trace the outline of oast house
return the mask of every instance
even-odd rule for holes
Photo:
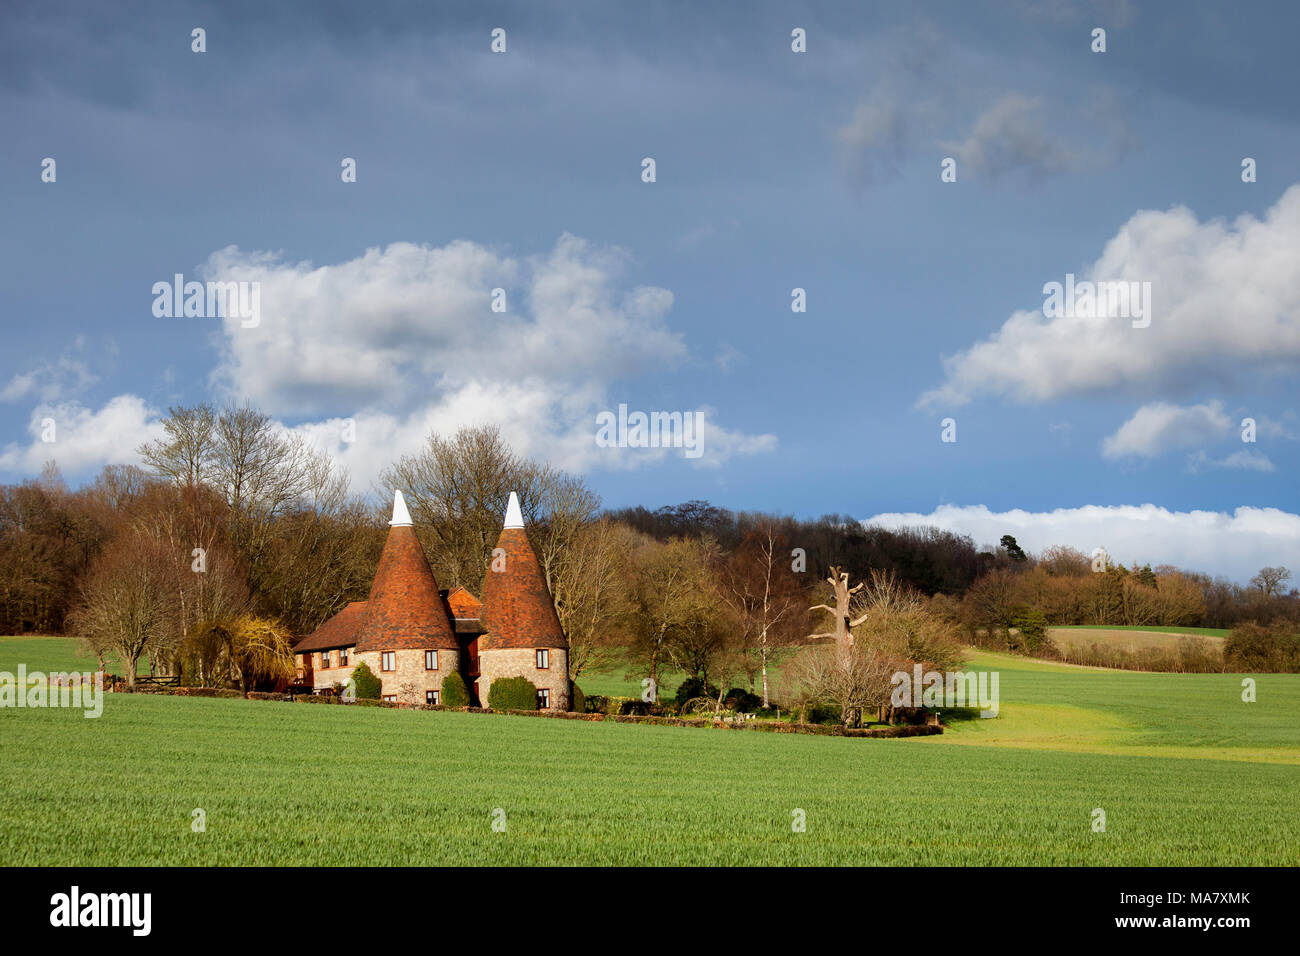
[[[392,521],[367,601],[352,602],[295,645],[300,681],[318,690],[345,683],[361,660],[382,680],[382,698],[394,702],[440,704],[443,678],[456,671],[463,677],[474,704],[486,702],[492,681],[521,675],[537,686],[539,709],[568,710],[571,698],[567,656],[568,645],[538,561],[525,532],[518,498],[512,491],[494,558],[484,576],[481,601],[464,588],[440,590],[415,531],[400,489],[395,494]]]

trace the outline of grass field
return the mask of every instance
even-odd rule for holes
[[[0,849],[10,864],[636,864],[1218,864],[1300,865],[1300,818],[1294,796],[1300,784],[1300,675],[1259,675],[1257,704],[1240,702],[1241,676],[1118,673],[973,651],[973,665],[1000,673],[1001,716],[957,722],[940,738],[862,740],[415,711],[111,694],[98,721],[67,710],[0,710]],[[0,670],[13,669],[15,644],[0,640]],[[1091,831],[1093,808],[1106,811],[1106,833]],[[206,833],[190,830],[195,808],[206,811]],[[806,814],[806,832],[791,831],[794,810]],[[505,832],[491,828],[496,808],[504,812]]]
[[[1133,652],[1149,648],[1164,650],[1174,650],[1183,639],[1199,639],[1208,642],[1216,652],[1221,652],[1227,629],[1174,627],[1129,627],[1058,626],[1048,628],[1048,637],[1057,646],[1063,649],[1069,648],[1086,649],[1097,643]]]
[[[82,651],[79,641],[70,638],[37,636],[2,636],[0,640],[0,671],[16,673],[19,663],[25,664],[28,671],[40,671],[46,674],[64,672],[94,672],[97,668],[97,659]],[[116,657],[108,656],[106,662],[110,673],[124,674],[125,669]],[[138,673],[148,673],[147,660],[139,661]]]
[[[1127,626],[1095,625],[1065,625],[1063,626],[1054,626],[1052,630],[1081,631],[1104,631],[1160,633],[1181,635],[1226,638],[1230,632],[1228,628],[1217,628],[1174,626]]]

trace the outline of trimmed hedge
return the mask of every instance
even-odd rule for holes
[[[242,691],[222,688],[202,687],[181,687],[172,689],[170,693],[175,696],[184,696],[214,698],[241,698],[245,696]],[[165,689],[162,693],[168,693]]]
[[[379,700],[382,694],[382,681],[369,667],[364,661],[358,664],[352,674],[355,690],[355,696],[358,702],[364,700]]]
[[[466,706],[470,703],[468,689],[464,680],[458,672],[453,671],[442,681],[440,700],[441,706],[458,708]]]
[[[576,713],[585,713],[587,709],[585,694],[575,682],[572,686],[571,705],[570,711]]]
[[[537,710],[537,690],[535,685],[524,676],[517,676],[499,679],[491,683],[488,696],[488,707],[493,710],[510,710],[533,711]]]

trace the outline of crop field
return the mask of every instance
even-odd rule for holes
[[[1132,652],[1151,648],[1168,651],[1175,650],[1180,642],[1187,639],[1201,640],[1207,643],[1213,651],[1221,654],[1224,640],[1228,632],[1223,629],[1176,627],[1116,627],[1067,626],[1049,628],[1047,633],[1050,640],[1060,648],[1087,649],[1096,643]]]
[[[1113,672],[972,651],[972,665],[1000,673],[999,717],[958,721],[942,737],[866,740],[419,711],[141,695],[109,695],[101,719],[70,710],[0,709],[0,850],[9,864],[327,865],[548,864],[992,864],[1093,865],[1300,864],[1300,675],[1260,675],[1255,704],[1241,702],[1241,676]],[[0,670],[13,668],[12,645],[0,641]],[[1106,811],[1106,832],[1092,831],[1094,809]],[[204,832],[192,830],[195,810],[203,810]]]
[[[1230,630],[1226,628],[1192,627],[1182,626],[1129,625],[1065,625],[1052,627],[1051,630],[1072,631],[1090,631],[1158,633],[1193,636],[1226,638]]]

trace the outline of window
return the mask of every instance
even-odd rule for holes
[[[545,649],[538,649],[536,652],[536,665],[538,669],[549,669],[549,650]]]
[[[397,703],[397,695],[382,695],[382,700],[386,702]]]
[[[438,670],[438,654],[437,650],[425,650],[425,670]]]
[[[543,688],[537,690],[537,698],[538,708],[541,709],[549,708],[550,704],[550,693],[549,689]]]
[[[426,703],[429,705],[436,706],[440,703],[438,690],[426,690]]]
[[[381,653],[381,671],[390,672],[395,670],[395,652],[391,651],[387,651]]]
[[[339,650],[339,666],[348,666],[348,651],[347,647]]]
[[[330,652],[325,651],[320,653],[320,664],[321,668],[330,668]]]

